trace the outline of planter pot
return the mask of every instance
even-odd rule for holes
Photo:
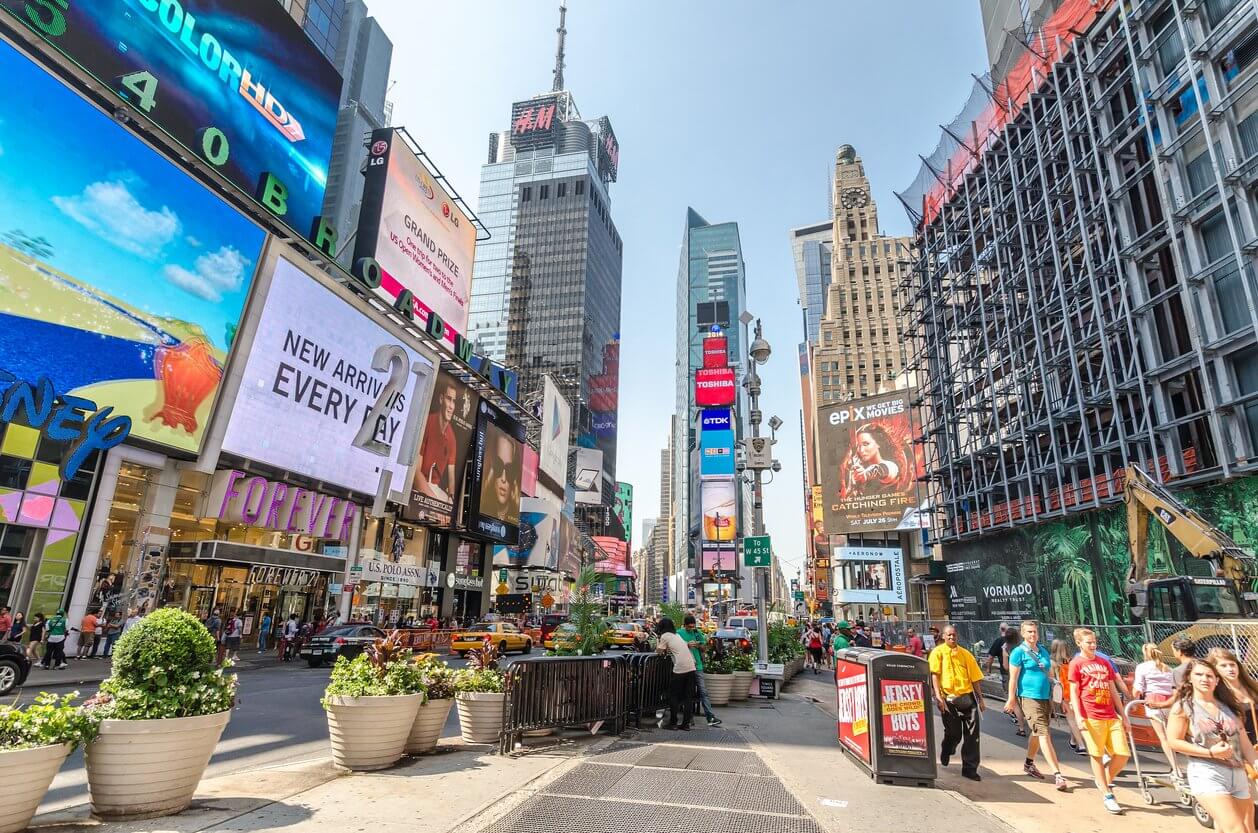
[[[25,830],[46,793],[51,782],[71,750],[69,743],[25,749],[0,751],[0,833],[14,833]]]
[[[731,701],[744,701],[748,699],[750,688],[756,676],[753,672],[737,671],[733,673],[733,681],[731,693]]]
[[[730,702],[734,678],[733,674],[710,674],[704,673],[704,683],[710,700],[713,705],[726,705]]]
[[[429,754],[435,749],[450,712],[454,705],[454,699],[431,699],[418,709],[405,745],[405,754]]]
[[[178,813],[188,807],[218,741],[230,717],[230,710],[216,714],[193,717],[145,720],[103,720],[97,738],[85,749],[88,785],[93,815],[105,819],[145,819]]]
[[[492,744],[498,743],[502,725],[505,693],[468,692],[460,692],[456,696],[461,735],[465,743]]]
[[[423,699],[423,694],[368,697],[328,696],[327,716],[333,763],[338,768],[357,771],[367,771],[387,768],[399,760],[407,743]]]

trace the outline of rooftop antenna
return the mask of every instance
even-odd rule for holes
[[[555,67],[553,72],[554,78],[552,91],[559,92],[564,89],[564,61],[566,30],[565,26],[566,16],[566,0],[560,0],[560,24],[557,30],[558,40]]]

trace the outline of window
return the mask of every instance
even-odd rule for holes
[[[521,202],[527,202],[531,200],[532,191],[531,187],[524,187],[521,192]]]
[[[584,187],[585,183],[584,180],[580,180],[575,183],[574,192],[575,195],[583,195],[584,191]]]
[[[565,183],[558,183],[556,190],[556,196],[559,198],[565,197],[567,184]]]

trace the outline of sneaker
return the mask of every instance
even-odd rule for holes
[[[1104,796],[1103,803],[1106,810],[1112,814],[1123,814],[1123,810],[1116,800],[1112,793]]]
[[[66,663],[62,663],[57,666],[57,670],[64,670],[68,668],[68,666]]]
[[[944,767],[948,766],[950,761],[951,755],[946,752],[941,752],[940,757],[940,765]]]
[[[1028,763],[1024,763],[1024,767],[1023,770],[1025,774],[1037,779],[1043,779],[1044,777],[1033,762]]]
[[[1054,782],[1055,788],[1059,791],[1066,792],[1069,788],[1069,784],[1063,775],[1059,772],[1054,774]]]
[[[1075,747],[1075,753],[1080,756],[1087,757],[1088,753],[1085,745],[1079,747]]]
[[[967,779],[978,782],[983,781],[980,775],[977,771],[971,772],[963,771],[961,776]]]
[[[708,718],[707,721],[708,726],[714,727],[716,726],[720,726],[723,722],[718,718],[714,716]]]

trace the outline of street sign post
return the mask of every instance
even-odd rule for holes
[[[763,535],[761,536],[747,536],[743,540],[744,567],[769,567],[771,563],[771,543],[770,536]]]

